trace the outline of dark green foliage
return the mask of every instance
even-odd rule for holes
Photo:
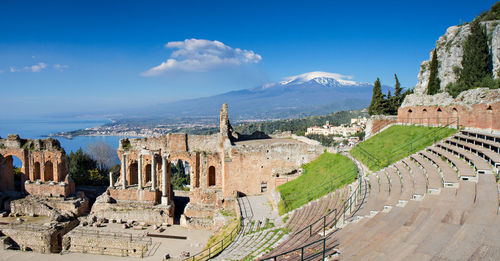
[[[92,157],[86,153],[80,148],[80,149],[75,152],[71,152],[68,157],[69,174],[74,181],[76,185],[82,185],[101,186],[108,185],[109,179],[108,175],[110,171],[114,172],[115,178],[119,175],[120,171],[120,165],[114,165],[109,168],[99,168],[98,164],[96,160],[92,159]]]
[[[481,14],[477,17],[477,20],[482,21],[500,20],[500,2],[497,2],[491,7],[489,11],[486,11]]]
[[[438,73],[438,61],[437,56],[436,49],[434,49],[432,56],[430,67],[430,73],[429,80],[427,88],[427,94],[432,95],[437,94],[440,90],[440,79]]]
[[[492,73],[490,65],[491,58],[487,42],[488,41],[485,29],[480,26],[479,19],[475,19],[471,24],[471,33],[465,41],[463,51],[464,53],[462,61],[462,68],[460,72],[458,81],[456,83],[450,84],[446,87],[447,92],[454,97],[458,96],[463,91],[478,87],[498,88],[499,80],[492,80]]]
[[[369,104],[368,112],[370,115],[374,115],[383,114],[384,112],[383,106],[384,95],[382,94],[381,87],[380,79],[378,78],[377,78],[374,84],[372,98],[370,106]]]
[[[462,61],[462,68],[459,79],[459,82],[461,82],[470,88],[477,87],[480,82],[487,76],[491,77],[490,63],[491,59],[487,42],[487,35],[484,28],[481,27],[478,20],[474,20],[471,24],[471,33],[465,41],[463,51],[464,53]]]
[[[375,81],[373,91],[372,100],[370,106],[368,110],[370,115],[377,115],[381,114],[388,115],[397,115],[397,110],[401,105],[407,95],[413,92],[411,89],[407,89],[404,93],[402,88],[396,74],[395,75],[395,82],[396,80],[394,96],[389,90],[387,96],[383,95],[381,89],[381,84],[379,78]]]
[[[189,175],[186,175],[184,166],[183,161],[179,159],[176,164],[171,163],[172,176],[171,181],[172,185],[175,190],[183,190],[185,186],[189,184],[190,183],[190,179]]]
[[[250,123],[242,124],[234,127],[234,130],[242,134],[250,134],[256,131],[261,131],[269,135],[278,132],[290,131],[294,134],[304,136],[308,127],[313,126],[322,126],[327,120],[333,125],[349,124],[351,118],[355,118],[359,116],[366,116],[366,114],[359,111],[340,111],[327,115],[307,117],[300,119],[292,119],[262,122]]]

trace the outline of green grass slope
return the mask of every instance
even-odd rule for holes
[[[447,128],[430,127],[420,126],[411,126],[393,125],[387,129],[360,143],[350,151],[351,155],[369,167],[371,171],[376,171],[410,155],[431,145],[436,142],[457,132],[457,129]],[[363,149],[374,157],[367,156],[367,153],[363,153]]]
[[[325,152],[315,160],[303,166],[304,173],[296,179],[279,186],[278,190],[281,194],[281,199],[280,214],[290,211],[303,205],[328,193],[345,184],[353,182],[357,176],[357,169],[355,163],[345,156],[340,154],[334,154]]]

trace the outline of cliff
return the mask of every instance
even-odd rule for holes
[[[453,83],[457,81],[459,72],[462,67],[463,47],[465,41],[470,34],[470,24],[463,24],[465,25],[452,26],[447,29],[445,34],[438,39],[436,43],[436,51],[439,64],[438,70],[441,83],[441,90],[444,90],[449,83]],[[489,39],[488,43],[492,60],[494,78],[500,77],[500,20],[489,21],[481,22],[481,25],[486,26],[486,31]],[[422,62],[418,76],[418,81],[414,90],[415,94],[424,94],[426,93],[430,72],[430,64],[433,50],[430,51],[429,60]]]

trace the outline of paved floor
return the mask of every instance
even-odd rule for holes
[[[208,231],[188,229],[175,225],[168,228],[160,234],[167,235],[184,236],[188,239],[176,239],[152,238],[153,244],[152,250],[146,258],[119,257],[76,253],[60,254],[42,254],[30,252],[25,252],[8,250],[4,250],[0,246],[0,261],[12,261],[45,260],[56,261],[63,260],[80,261],[121,260],[161,260],[164,254],[169,253],[172,260],[181,260],[180,255],[182,251],[188,251],[192,254],[195,254],[203,249],[212,233]],[[119,225],[115,224],[107,224],[108,225],[100,230],[113,231],[121,231],[129,233],[142,233],[149,232],[157,234],[159,233],[150,229],[141,231],[125,230],[121,229]]]
[[[281,225],[281,218],[279,215],[277,210],[273,208],[271,203],[269,194],[263,194],[265,195],[253,196],[246,196],[250,204],[253,215],[252,220],[258,221],[265,222],[266,218],[274,222],[276,222],[275,225]]]

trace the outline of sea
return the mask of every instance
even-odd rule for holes
[[[107,119],[102,119],[98,118],[94,119],[56,118],[38,118],[36,119],[14,119],[6,120],[0,119],[0,137],[5,138],[10,134],[18,134],[21,138],[40,139],[47,138],[48,134],[57,133],[63,131],[69,131],[88,128],[102,125],[111,122]],[[125,138],[124,136],[76,136],[71,139],[60,137],[52,137],[58,140],[66,152],[68,154],[77,150],[80,148],[85,151],[88,145],[98,142],[104,142],[110,145],[115,150],[118,148],[120,139]],[[14,166],[20,166],[20,160],[14,157]],[[116,157],[116,163],[119,163]]]

